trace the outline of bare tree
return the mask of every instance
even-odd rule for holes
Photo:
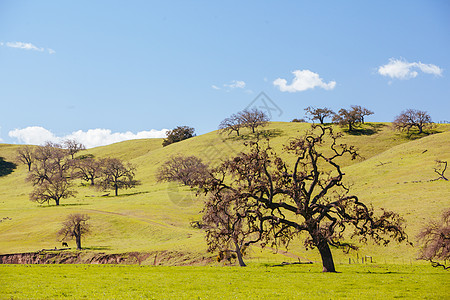
[[[354,128],[358,126],[360,122],[361,118],[358,111],[353,109],[349,110],[343,108],[338,111],[338,113],[333,116],[333,122],[340,125],[341,126],[348,126],[348,132],[350,132],[354,130]]]
[[[224,119],[219,125],[219,130],[222,132],[227,132],[230,134],[235,131],[238,137],[240,135],[240,131],[243,126],[243,121],[241,117],[238,112],[238,114],[233,114],[229,117]]]
[[[444,174],[447,168],[447,161],[436,160],[436,162],[437,166],[434,168],[435,174],[436,172],[439,176],[436,180],[442,179],[446,181],[448,181],[448,178],[445,177],[445,174]]]
[[[74,159],[74,155],[80,151],[86,149],[85,146],[74,139],[68,139],[63,142],[63,144],[64,148],[68,150],[69,154],[70,156],[71,154],[71,158]]]
[[[188,186],[196,185],[197,182],[201,181],[203,177],[207,174],[207,166],[198,158],[194,156],[175,155],[171,157],[166,161],[158,168],[156,177],[157,177],[158,182],[178,182]]]
[[[34,153],[35,162],[28,175],[27,180],[33,184],[34,189],[30,195],[30,200],[41,204],[45,202],[49,203],[51,200],[55,201],[56,205],[60,205],[60,200],[74,196],[76,193],[72,188],[71,180],[75,177],[73,175],[71,162],[67,157],[68,153],[66,150],[59,148],[57,144],[47,143],[45,146],[37,147]]]
[[[356,112],[354,113],[360,117],[360,123],[364,124],[365,120],[364,119],[365,116],[373,115],[374,113],[374,112],[368,109],[358,105],[359,106],[351,106],[352,110]]]
[[[264,146],[260,141],[252,142],[250,151],[227,160],[214,170],[203,184],[203,191],[218,201],[226,196],[238,210],[234,213],[235,217],[245,221],[244,232],[255,232],[254,224],[258,225],[257,237],[248,235],[247,244],[258,242],[263,246],[268,244],[288,246],[290,241],[300,236],[303,231],[310,235],[305,242],[306,247],[317,247],[322,258],[323,272],[336,272],[330,246],[357,248],[356,246],[346,242],[344,232],[348,232],[351,237],[359,237],[359,242],[366,242],[370,237],[376,242],[386,245],[392,240],[402,241],[407,238],[402,225],[402,219],[395,213],[383,209],[381,216],[376,216],[372,208],[364,203],[355,195],[350,194],[350,190],[343,182],[344,175],[337,161],[344,156],[357,157],[357,153],[353,147],[337,142],[341,134],[335,134],[330,127],[313,125],[312,130],[303,137],[293,139],[283,148],[287,153],[283,157],[291,156],[285,161],[272,150],[268,145]],[[294,161],[293,166],[286,161]]]
[[[325,118],[331,117],[335,114],[334,113],[331,109],[324,107],[326,108],[315,108],[311,106],[305,108],[306,114],[310,116],[308,118],[313,121],[316,120],[318,120],[323,126]]]
[[[424,129],[433,125],[430,115],[426,111],[422,111],[413,109],[407,109],[395,118],[393,125],[395,129],[402,131],[406,129],[408,134],[412,128],[418,128],[419,134],[423,133]]]
[[[239,199],[232,199],[233,193],[222,192],[224,193],[216,193],[210,196],[206,202],[203,211],[202,228],[206,230],[206,239],[209,252],[218,252],[220,258],[224,252],[231,258],[229,254],[234,252],[241,268],[246,266],[243,258],[246,249],[253,239],[258,236],[259,228],[259,221],[252,214],[247,212],[247,208],[245,203],[238,203]]]
[[[418,236],[419,240],[423,242],[423,247],[420,254],[419,259],[430,261],[434,267],[442,267],[449,270],[450,266],[448,263],[450,260],[450,209],[446,209],[443,214],[440,222],[432,221],[422,230]]]
[[[34,154],[34,147],[27,145],[21,147],[17,150],[17,154],[16,158],[18,162],[25,164],[28,166],[28,171],[31,171],[31,167],[35,159]]]
[[[76,176],[81,178],[81,179],[85,181],[90,182],[91,186],[95,186],[95,179],[97,179],[101,177],[102,167],[101,162],[92,157],[84,157],[86,158],[81,158],[74,160],[74,164],[76,171]]]
[[[62,228],[58,231],[58,235],[62,237],[62,241],[75,238],[77,247],[77,250],[82,250],[81,244],[81,240],[83,236],[84,236],[90,232],[90,225],[88,224],[89,216],[85,214],[70,214],[62,224]]]
[[[135,179],[135,166],[129,163],[123,163],[120,159],[114,158],[107,158],[102,160],[101,159],[102,171],[102,175],[99,186],[105,190],[110,189],[114,189],[115,193],[115,196],[118,196],[118,190],[123,189],[134,188],[141,183]]]
[[[255,129],[260,126],[262,127],[267,125],[269,121],[269,116],[264,112],[255,108],[251,108],[253,109],[246,109],[241,112],[237,113],[240,118],[243,126],[246,127],[251,128],[253,133],[255,133]]]

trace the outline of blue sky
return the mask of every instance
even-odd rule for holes
[[[275,121],[287,121],[304,116],[306,106],[329,107],[336,111],[354,105],[361,105],[376,112],[367,121],[391,121],[404,109],[412,108],[428,111],[435,122],[450,119],[450,1],[444,1],[143,1],[0,1],[0,143],[42,143],[47,140],[75,137],[91,147],[131,138],[164,136],[164,130],[183,125],[194,127],[198,135],[215,130],[222,119],[247,107],[263,91],[279,109],[271,118]]]

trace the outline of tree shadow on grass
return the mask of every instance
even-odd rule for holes
[[[83,247],[83,250],[109,250],[112,248],[109,246],[94,246],[90,247]]]
[[[431,135],[444,132],[435,128],[433,128],[431,129],[423,129],[425,130],[421,133],[420,133],[417,131],[411,131],[406,133],[406,138],[408,138],[410,140],[415,140]]]
[[[258,136],[261,140],[261,138],[272,138],[280,136],[283,134],[283,130],[277,129],[269,129],[267,130],[258,130],[254,133],[240,134],[239,136],[235,135],[226,137],[224,140],[235,141],[244,141],[255,140]]]
[[[120,194],[119,192],[119,195],[117,197],[127,197],[137,195],[151,193],[148,191],[144,191],[140,192],[126,193]],[[115,197],[117,196],[112,195],[114,196],[107,196],[110,197]]]
[[[346,130],[345,132],[351,135],[359,136],[366,135],[366,136],[371,135],[378,133],[381,129],[387,126],[386,124],[382,124],[376,123],[378,124],[368,123],[364,123],[361,128],[356,128],[351,131]]]
[[[41,204],[37,207],[43,208],[56,207],[66,207],[77,206],[81,206],[90,205],[87,203],[70,203],[68,204],[62,204],[58,205],[54,204]]]
[[[3,157],[0,157],[0,177],[8,175],[12,173],[17,166],[16,164],[11,162],[5,161]]]

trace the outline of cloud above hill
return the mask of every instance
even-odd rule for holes
[[[129,131],[121,133],[122,132],[113,132],[108,129],[90,129],[86,131],[79,130],[71,133],[71,134],[59,137],[50,131],[40,126],[32,126],[24,128],[12,130],[8,132],[9,137],[17,139],[19,143],[38,145],[41,145],[48,141],[59,143],[67,139],[74,139],[83,144],[88,148],[90,148],[107,145],[127,140],[153,138],[164,138],[168,129],[157,130],[153,129],[146,131],[142,131],[135,133]]]
[[[19,42],[15,41],[17,42],[5,42],[7,43],[0,42],[0,46],[6,46],[6,47],[19,49],[26,50],[31,50],[33,51],[44,52],[46,49],[49,54],[54,54],[57,52],[56,51],[50,48],[46,48],[39,47],[31,43],[23,42]]]
[[[432,74],[438,76],[442,76],[443,69],[433,64],[425,64],[421,62],[409,62],[405,60],[401,59],[394,59],[389,59],[389,63],[381,66],[377,70],[380,75],[389,77],[395,79],[405,80],[414,78],[418,76],[419,71],[428,74]]]
[[[322,88],[326,90],[330,90],[334,89],[336,85],[336,81],[331,81],[327,83],[323,81],[318,74],[309,70],[296,70],[291,73],[295,76],[291,84],[287,84],[287,79],[278,78],[272,82],[273,84],[278,87],[280,91],[285,92],[298,92],[305,91],[309,89],[313,89],[317,87]]]
[[[211,89],[212,88],[216,90],[220,90],[223,89],[228,92],[235,89],[243,89],[247,86],[246,85],[245,81],[237,80],[233,80],[229,83],[222,84],[222,86],[215,85],[211,85]]]

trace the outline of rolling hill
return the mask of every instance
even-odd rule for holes
[[[10,174],[0,178],[0,254],[36,251],[40,249],[50,249],[61,246],[56,235],[61,223],[68,214],[78,212],[90,214],[93,233],[83,241],[83,246],[94,252],[118,253],[131,252],[174,251],[192,260],[207,255],[202,231],[191,227],[189,222],[201,219],[202,198],[196,198],[189,188],[174,184],[156,183],[155,170],[169,157],[175,154],[196,155],[211,164],[216,164],[222,159],[244,150],[243,142],[252,136],[248,133],[241,137],[222,135],[215,131],[164,147],[161,139],[134,140],[86,150],[82,154],[92,154],[96,157],[117,157],[137,165],[136,178],[142,182],[136,189],[120,190],[118,197],[104,196],[105,192],[94,189],[77,180],[77,196],[63,200],[61,206],[39,205],[28,200],[28,195],[32,188],[26,180],[27,169],[26,165],[20,165]],[[356,134],[344,134],[343,141],[356,146],[362,157],[356,160],[343,160],[344,169],[354,194],[377,207],[383,207],[400,213],[406,221],[408,234],[413,242],[422,225],[431,218],[438,217],[443,210],[450,205],[450,182],[433,180],[438,176],[434,172],[435,160],[450,160],[450,124],[441,124],[436,127],[433,134],[414,140],[409,139],[403,134],[393,131],[388,123],[371,123],[366,125]],[[367,255],[378,261],[397,262],[409,262],[414,260],[418,250],[417,246],[397,245],[393,244],[386,248],[370,244],[361,248],[358,253],[345,254],[338,250],[334,250],[335,259],[338,263],[348,261],[348,257]],[[319,260],[318,252],[305,250],[300,242],[292,244],[287,253],[282,248],[277,255],[269,249],[252,248],[249,254],[250,258],[261,260],[291,260],[302,259]],[[271,146],[280,153],[282,145],[291,138],[300,135],[309,128],[310,124],[273,122],[265,129]],[[0,144],[0,156],[6,161],[13,161],[19,145]]]

